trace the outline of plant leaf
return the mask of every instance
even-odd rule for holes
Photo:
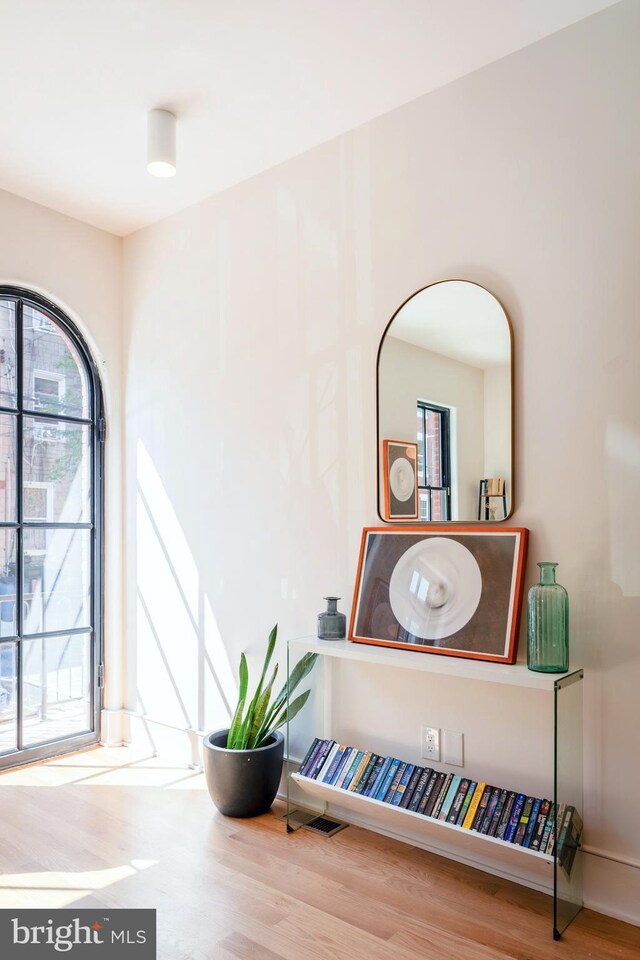
[[[314,666],[319,654],[311,653],[306,653],[300,660],[291,672],[285,684],[275,699],[270,712],[270,719],[273,719],[278,714],[300,682],[310,673]]]
[[[242,714],[244,710],[245,700],[243,699],[238,702],[231,725],[229,729],[227,740],[227,749],[235,749],[237,746],[236,742],[238,738],[238,735],[242,727]]]
[[[267,649],[260,678],[256,692],[255,701],[259,698],[267,671],[274,652],[277,636],[278,625],[276,624],[270,633],[267,644]]]
[[[240,749],[246,749],[250,747],[250,743],[251,733],[253,729],[258,704],[261,698],[263,685],[267,670],[274,651],[277,637],[277,623],[270,633],[267,644],[267,648],[260,678],[253,697],[249,705],[246,718],[243,727],[243,735]]]
[[[242,716],[245,704],[249,678],[247,661],[244,653],[241,654],[239,669],[239,685],[238,702],[229,730],[227,741],[227,749],[233,749],[237,748],[237,739],[242,726]]]
[[[274,732],[282,726],[288,721],[290,722],[305,705],[310,695],[310,690],[306,690],[303,694],[300,695],[288,705],[288,708],[283,711],[277,721],[271,725],[263,737],[261,742],[263,742]]]
[[[253,721],[248,740],[248,746],[254,748],[260,740],[273,686],[278,670],[278,665],[276,665],[270,680],[261,695],[256,705]]]

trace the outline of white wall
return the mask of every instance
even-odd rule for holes
[[[637,624],[640,617],[640,517],[637,500],[640,441],[637,359],[640,348],[637,287],[640,126],[638,113],[640,5],[629,0],[134,236],[125,241],[129,701],[157,721],[207,729],[228,719],[218,686],[226,693],[240,649],[250,650],[253,666],[272,622],[279,620],[283,636],[312,632],[323,594],[336,591],[349,607],[361,526],[375,522],[375,354],[386,321],[408,293],[442,277],[459,276],[480,282],[503,301],[513,322],[515,342],[517,504],[513,521],[531,528],[529,585],[538,559],[555,559],[571,598],[572,664],[586,666],[586,840],[610,860],[588,857],[587,896],[593,906],[640,921],[640,835],[633,827],[640,793]],[[458,704],[462,731],[476,727],[473,693]],[[402,698],[402,670],[378,694],[388,706]],[[495,750],[478,743],[468,763],[495,762]],[[523,753],[511,776],[528,775],[529,758]],[[415,723],[406,730],[406,743],[416,743]],[[424,720],[439,723],[429,709],[425,691]]]
[[[104,700],[106,709],[118,709],[122,703],[122,671],[123,651],[122,628],[122,545],[121,372],[122,368],[121,305],[121,239],[7,192],[0,191],[0,282],[21,286],[41,293],[59,306],[76,324],[87,340],[100,372],[104,391],[108,429],[106,448],[106,471],[105,642],[107,683]]]
[[[507,499],[507,514],[512,501],[511,462],[512,405],[511,400],[511,371],[508,365],[496,365],[484,369],[484,477],[497,477],[505,479]],[[502,505],[500,501],[492,501],[497,507],[497,516],[502,517]]]
[[[416,403],[418,399],[455,408],[452,418],[452,515],[453,519],[472,520],[477,519],[479,481],[484,475],[484,378],[482,370],[387,335],[379,363],[379,417],[380,441],[387,439],[416,440]],[[382,471],[382,455],[379,463]]]

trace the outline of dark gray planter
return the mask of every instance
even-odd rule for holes
[[[269,810],[276,796],[281,777],[284,752],[284,738],[282,733],[276,731],[265,746],[248,750],[230,750],[226,748],[228,730],[221,730],[205,736],[203,743],[204,768],[208,789],[213,802],[221,813],[229,817],[244,818],[257,816]]]

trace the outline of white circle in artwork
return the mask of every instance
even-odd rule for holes
[[[479,606],[482,590],[482,575],[475,557],[461,542],[443,537],[432,537],[410,547],[399,559],[392,573],[389,588],[389,600],[395,618],[408,633],[421,639],[436,640],[451,636],[467,624]]]
[[[393,462],[389,472],[389,481],[391,490],[396,499],[402,502],[408,501],[414,493],[415,489],[415,476],[414,469],[409,460],[403,457],[400,457]]]

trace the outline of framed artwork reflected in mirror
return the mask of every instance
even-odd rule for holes
[[[419,513],[417,466],[418,458],[418,446],[416,442],[383,440],[384,482],[384,502],[385,520],[405,520],[418,519]]]

